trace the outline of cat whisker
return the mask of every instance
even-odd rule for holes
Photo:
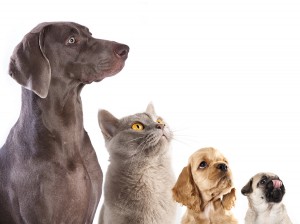
[[[147,136],[146,140],[144,141],[144,145],[142,149],[140,150],[143,151],[144,151],[145,147],[149,145],[149,143],[151,143],[152,136]]]
[[[141,151],[144,151],[145,147],[147,147],[153,143],[154,143],[155,137],[156,136],[152,133],[150,134],[145,137],[145,141],[141,142],[143,143],[143,147],[142,147]],[[139,147],[141,144],[138,146]]]
[[[142,150],[141,151],[143,151],[144,148],[146,144],[147,138],[138,145],[137,150],[139,152],[140,151],[139,149],[140,148],[140,146],[143,146]],[[144,146],[143,145],[144,145]]]
[[[185,138],[187,140],[199,143],[200,142],[199,140],[199,136],[186,135],[182,134],[175,134],[174,133],[173,138],[178,138],[176,139],[181,138]]]
[[[178,134],[178,132],[174,131],[173,130],[173,134],[177,136],[185,136],[197,138],[200,136],[191,135],[189,134]],[[180,132],[180,131],[179,130],[179,132]]]
[[[140,137],[126,141],[122,141],[125,143],[133,142],[134,141],[144,138],[144,136],[142,136]]]
[[[192,145],[184,141],[176,139],[177,138],[173,138],[173,140],[179,143],[180,143],[185,146],[191,147]]]

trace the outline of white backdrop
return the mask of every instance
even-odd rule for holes
[[[290,216],[294,223],[300,223],[299,210],[299,191],[300,111],[299,107],[300,89],[300,1],[263,1],[259,0],[247,1],[169,1],[150,0],[74,1],[12,1],[1,2],[0,11],[0,72],[0,144],[3,144],[10,129],[17,119],[20,111],[20,99],[21,87],[7,74],[9,59],[15,46],[20,42],[24,35],[40,22],[49,21],[73,21],[89,27],[94,37],[118,41],[130,45],[130,52],[125,67],[118,75],[87,86],[83,89],[82,96],[85,128],[89,134],[104,173],[108,165],[108,157],[97,121],[97,113],[100,108],[107,109],[118,117],[144,111],[151,100],[157,111],[169,124],[175,133],[172,149],[174,171],[177,177],[181,170],[187,163],[188,157],[199,148],[210,146],[217,148],[226,156],[231,164],[238,194],[236,207],[233,212],[242,224],[247,207],[247,199],[239,191],[256,172],[270,171],[279,175],[285,184],[286,192],[284,200]],[[178,223],[186,208],[179,206]],[[99,217],[97,212],[95,223]]]

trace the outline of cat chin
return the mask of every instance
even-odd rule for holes
[[[157,144],[153,146],[148,148],[148,152],[151,152],[157,154],[155,155],[159,154],[163,154],[168,151],[169,147],[169,143],[170,143],[168,139],[164,137],[165,138],[160,139],[160,140]]]

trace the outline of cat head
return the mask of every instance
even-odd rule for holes
[[[145,112],[143,113],[138,113],[119,119],[115,117],[109,112],[105,110],[99,110],[98,117],[99,125],[103,135],[107,149],[111,156],[120,156],[123,158],[131,158],[135,156],[153,156],[163,154],[167,152],[173,135],[167,124],[165,122],[161,117],[156,115],[153,104],[149,103]]]

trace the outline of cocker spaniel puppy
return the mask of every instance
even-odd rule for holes
[[[184,167],[175,185],[172,190],[173,192],[173,197],[177,202],[187,206],[187,210],[182,219],[181,224],[237,224],[237,221],[230,210],[234,205],[236,198],[236,194],[232,179],[232,173],[228,165],[227,159],[217,150],[213,148],[204,148],[197,151],[190,156],[188,165]]]

